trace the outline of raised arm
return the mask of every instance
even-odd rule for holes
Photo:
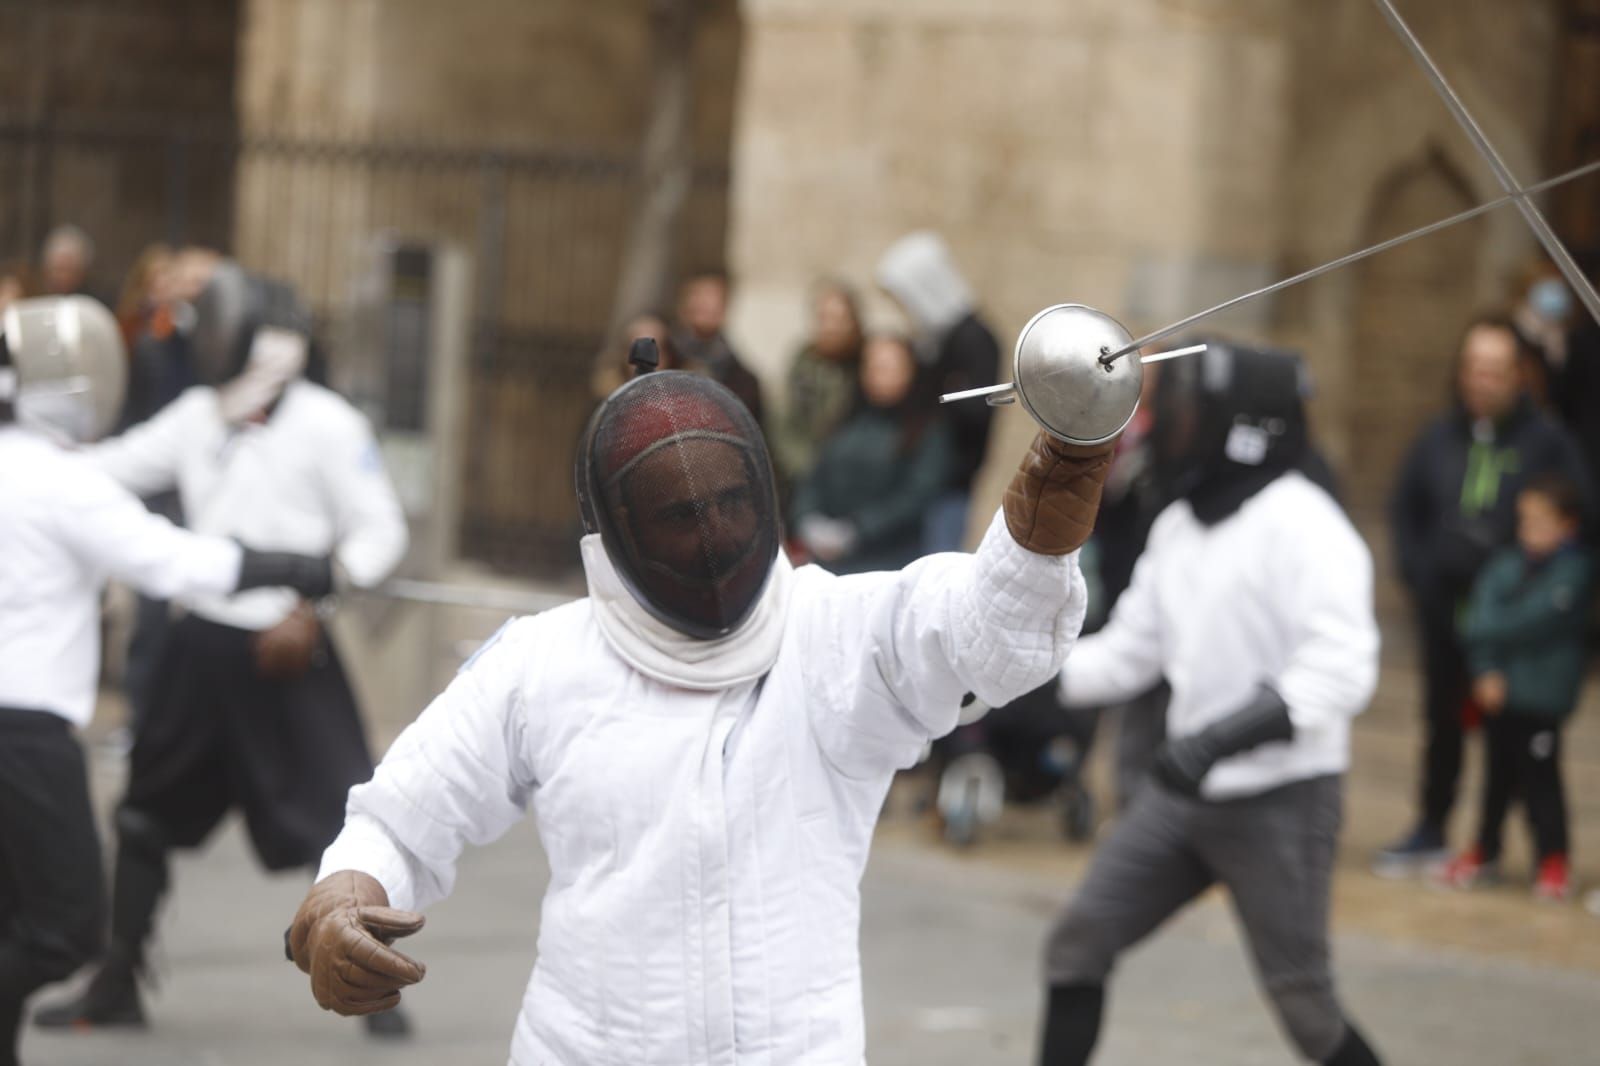
[[[77,456],[72,456],[60,490],[56,533],[94,573],[121,581],[152,597],[166,599],[196,595],[218,596],[234,592],[239,582],[243,552],[234,541],[194,534],[149,511],[132,493]]]
[[[91,463],[134,494],[143,497],[171,490],[176,486],[179,463],[185,447],[194,447],[196,429],[206,407],[214,404],[214,395],[208,390],[189,390],[146,421],[132,427],[123,433],[92,446],[81,453]]]
[[[951,553],[925,558],[899,572],[838,579],[823,592],[821,607],[809,621],[808,643],[818,652],[808,663],[813,727],[824,752],[842,774],[864,777],[912,764],[925,743],[955,727],[962,698],[968,692],[997,707],[1040,686],[1057,672],[1080,629],[1087,601],[1075,554],[1092,527],[1110,449],[1077,454],[1040,435],[1008,490],[1002,514],[996,516],[975,555]]]

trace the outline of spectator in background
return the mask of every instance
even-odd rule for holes
[[[1593,575],[1591,558],[1579,541],[1583,503],[1578,486],[1556,473],[1533,478],[1517,496],[1517,544],[1497,551],[1476,581],[1462,632],[1476,702],[1485,714],[1487,771],[1477,843],[1446,866],[1442,879],[1458,888],[1497,878],[1504,820],[1512,801],[1522,800],[1531,825],[1539,862],[1533,893],[1540,899],[1563,900],[1571,895],[1566,804],[1560,774],[1561,726],[1576,708],[1584,674],[1586,626]]]
[[[1556,409],[1569,431],[1577,440],[1591,476],[1600,476],[1600,384],[1600,324],[1584,311],[1576,310],[1573,315],[1574,326],[1567,339],[1565,359],[1554,396]],[[1600,497],[1591,485],[1590,498]]]
[[[627,321],[617,345],[612,349],[596,371],[591,382],[591,389],[596,399],[601,401],[638,371],[628,361],[631,345],[639,339],[646,338],[656,340],[660,369],[679,369],[679,362],[673,349],[667,316],[659,311],[647,310],[635,315]]]
[[[165,244],[151,244],[141,252],[125,280],[116,308],[116,314],[129,355],[129,383],[118,431],[148,418],[178,395],[192,380],[178,381],[171,368],[173,353],[169,350],[183,342],[174,329],[171,294],[173,290],[175,255]]]
[[[1470,322],[1458,353],[1455,405],[1423,430],[1406,456],[1391,503],[1391,520],[1401,575],[1414,601],[1424,668],[1425,741],[1418,821],[1408,833],[1378,855],[1377,872],[1398,877],[1447,857],[1445,827],[1454,803],[1462,760],[1464,711],[1469,693],[1467,666],[1457,630],[1457,614],[1490,554],[1513,540],[1517,493],[1536,475],[1557,471],[1580,486],[1589,484],[1576,444],[1555,422],[1536,409],[1525,390],[1520,367],[1524,346],[1510,317],[1488,314]]]
[[[680,288],[676,328],[672,334],[672,346],[679,363],[674,367],[704,374],[728,388],[743,402],[759,424],[763,423],[763,409],[759,382],[741,361],[724,334],[731,281],[725,272],[718,270],[701,270],[688,276]]]
[[[1553,265],[1540,258],[1524,270],[1519,289],[1520,295],[1511,317],[1524,344],[1529,390],[1542,406],[1555,406],[1559,383],[1567,362],[1569,334],[1576,305],[1572,292]]]
[[[885,252],[877,267],[877,283],[901,305],[914,325],[919,358],[934,369],[934,391],[942,394],[996,383],[1000,350],[994,335],[977,313],[972,291],[956,268],[946,244],[937,234],[922,230],[901,238]],[[987,453],[993,410],[981,402],[956,405],[946,410],[955,452],[942,493],[930,508],[924,524],[924,553],[960,550],[963,544],[972,485]]]
[[[151,418],[197,382],[187,336],[177,325],[188,305],[178,296],[194,299],[209,272],[200,268],[208,261],[204,253],[191,250],[176,253],[165,244],[151,244],[141,253],[125,281],[116,311],[129,355],[128,389],[115,432],[120,433]],[[171,630],[170,605],[165,599],[140,593],[136,602],[134,625],[127,652],[124,685],[131,714],[129,726],[114,736],[114,744],[129,750],[142,723],[149,718],[152,685]],[[164,491],[143,497],[146,508],[180,526],[185,522],[177,491]]]
[[[27,270],[24,265],[18,263],[0,264],[0,313],[12,303],[28,296]]]
[[[79,227],[64,223],[51,230],[42,246],[40,280],[43,295],[88,295],[105,302],[101,296],[88,288],[88,274],[95,258],[95,247],[91,238]]]
[[[846,284],[826,280],[814,290],[811,337],[796,355],[788,371],[787,406],[767,435],[779,476],[792,487],[808,477],[826,440],[850,413],[857,392],[863,343],[863,332],[856,295]]]
[[[837,574],[900,569],[921,555],[923,514],[944,486],[952,454],[947,429],[937,416],[928,373],[919,366],[908,340],[884,335],[870,340],[864,351],[859,374],[859,398],[853,413],[823,446],[816,467],[795,492],[793,507],[796,538],[821,565]]]

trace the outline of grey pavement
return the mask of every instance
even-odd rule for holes
[[[426,981],[407,997],[419,1031],[406,1045],[376,1045],[353,1023],[318,1011],[301,975],[281,957],[281,933],[307,883],[303,877],[266,877],[256,869],[235,823],[205,853],[180,859],[158,956],[159,988],[147,1003],[153,1024],[146,1034],[28,1034],[22,1051],[26,1066],[187,1066],[503,1064],[511,1026],[533,956],[537,909],[545,875],[536,837],[527,823],[495,846],[465,856],[455,896],[430,912],[428,928],[408,944],[430,967]],[[875,1066],[950,1066],[973,1063],[1029,1064],[1037,1016],[1039,947],[1054,909],[1071,888],[1060,864],[996,861],[994,853],[953,854],[935,845],[924,829],[899,816],[882,831],[867,877],[863,920],[870,1062]],[[1600,974],[1541,967],[1437,947],[1395,944],[1346,930],[1338,938],[1339,971],[1351,1009],[1393,1063],[1448,1063],[1457,1066],[1563,1066],[1600,1061]],[[1294,1061],[1256,994],[1225,903],[1210,896],[1126,959],[1114,983],[1100,1066],[1247,1066]]]

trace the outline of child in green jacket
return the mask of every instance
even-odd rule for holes
[[[1560,729],[1577,704],[1585,667],[1585,636],[1592,568],[1590,556],[1579,540],[1583,501],[1576,486],[1557,474],[1533,479],[1517,497],[1517,544],[1496,552],[1477,579],[1461,631],[1473,682],[1473,697],[1485,715],[1487,771],[1477,846],[1448,863],[1442,877],[1460,888],[1497,877],[1504,819],[1513,800],[1523,801],[1540,859],[1533,893],[1539,899],[1560,900],[1570,896],[1567,814],[1560,773]]]

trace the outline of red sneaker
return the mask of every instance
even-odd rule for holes
[[[1556,853],[1544,857],[1540,864],[1533,890],[1534,898],[1544,901],[1559,902],[1572,898],[1572,891],[1567,855],[1560,853]]]
[[[1498,869],[1495,863],[1485,861],[1481,849],[1475,846],[1445,863],[1435,874],[1438,883],[1446,887],[1465,889],[1492,883],[1498,879]]]

